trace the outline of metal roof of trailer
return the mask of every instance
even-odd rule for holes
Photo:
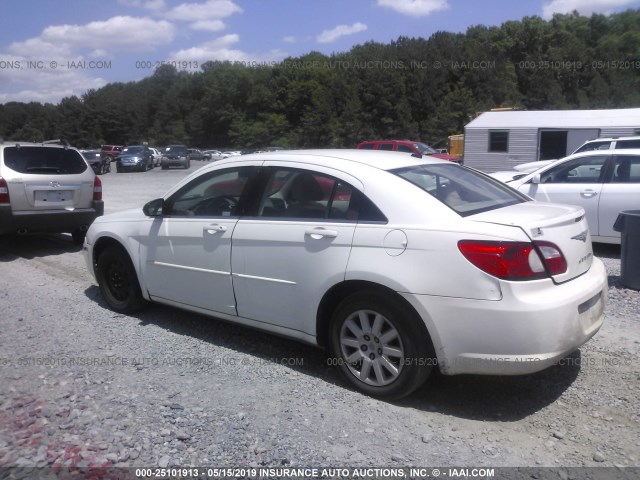
[[[500,128],[504,129],[511,128],[539,127],[568,129],[572,128],[633,127],[640,127],[640,107],[631,109],[585,110],[518,111],[485,112],[469,123],[465,128]]]

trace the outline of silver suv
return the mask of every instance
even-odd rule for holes
[[[573,154],[587,151],[600,150],[625,149],[632,149],[640,148],[640,136],[631,136],[627,137],[621,137],[599,138],[587,141],[572,153]]]
[[[51,233],[71,233],[76,243],[82,243],[87,229],[96,217],[103,214],[102,185],[100,180],[77,149],[67,146],[43,143],[9,142],[0,140],[0,235],[8,234]]]

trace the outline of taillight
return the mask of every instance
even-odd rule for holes
[[[93,195],[93,199],[94,201],[98,201],[102,200],[102,185],[101,181],[98,176],[95,176],[94,180]]]
[[[1,177],[0,178],[0,204],[6,204],[10,203],[9,193],[8,189],[8,185],[5,179]]]
[[[545,278],[549,275],[556,275],[566,271],[567,265],[564,257],[557,246],[548,242],[519,242],[497,241],[461,240],[458,244],[459,250],[472,264],[489,274],[505,280],[531,280]]]

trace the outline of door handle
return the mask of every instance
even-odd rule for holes
[[[583,190],[580,195],[586,198],[590,198],[595,196],[599,193],[598,192],[594,190],[589,189],[587,190]]]
[[[338,236],[338,232],[334,230],[329,230],[322,228],[318,228],[316,229],[310,229],[305,231],[305,235],[312,237],[310,238],[319,239],[324,237],[327,238],[335,238]]]
[[[213,235],[219,232],[223,232],[227,231],[227,226],[215,224],[202,228],[204,229],[202,230],[206,233]]]

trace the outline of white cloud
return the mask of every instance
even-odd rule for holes
[[[554,13],[569,13],[575,10],[584,15],[589,15],[593,13],[609,13],[617,8],[636,3],[636,0],[553,0],[544,4],[542,8],[544,18],[548,19],[552,17]]]
[[[227,17],[235,13],[241,13],[242,9],[231,0],[209,0],[203,3],[184,3],[179,5],[166,13],[166,18],[173,20],[184,21],[191,21],[191,22],[203,20],[219,19]]]
[[[19,61],[22,68],[16,69],[6,69],[0,70],[0,82],[3,86],[4,92],[0,93],[0,103],[5,103],[10,101],[29,102],[58,103],[62,98],[74,95],[80,96],[89,89],[97,89],[106,85],[107,81],[100,77],[90,77],[86,71],[67,68],[62,65],[56,69],[48,68],[50,64],[46,62],[37,62],[42,68],[28,68],[26,59],[18,57],[12,57],[14,62]]]
[[[377,0],[378,6],[390,8],[401,14],[417,17],[426,16],[434,12],[449,8],[448,0]]]
[[[255,54],[232,48],[240,39],[237,34],[230,34],[218,38],[212,41],[203,43],[198,46],[173,52],[169,56],[169,60],[182,61],[198,62],[200,65],[208,61],[228,61],[251,62],[267,62],[280,60],[289,55],[287,53],[279,50],[272,50],[266,53]]]
[[[286,36],[282,39],[285,43],[289,43],[293,44],[297,43],[297,41],[296,37],[292,36]]]
[[[367,30],[367,26],[363,23],[357,22],[350,26],[346,25],[339,25],[332,29],[324,31],[316,37],[317,42],[322,43],[330,43],[334,41],[343,36],[348,35],[354,34],[359,32]]]
[[[216,32],[225,29],[225,24],[220,20],[201,20],[191,24],[190,27],[195,30],[199,30]]]
[[[40,36],[21,42],[16,42],[10,45],[8,49],[10,53],[33,58],[51,59],[55,56],[69,56],[76,52],[88,50],[97,50],[106,52],[150,50],[157,46],[171,43],[175,35],[175,27],[170,23],[164,20],[157,21],[147,18],[140,18],[124,16],[117,16],[104,21],[97,21],[82,25],[59,25],[46,27]]]

